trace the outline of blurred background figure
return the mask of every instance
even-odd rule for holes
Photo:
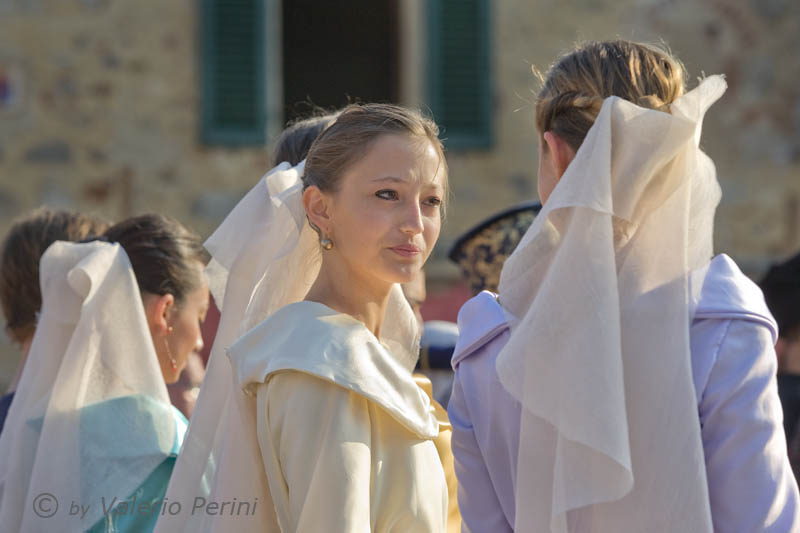
[[[206,370],[205,363],[202,357],[198,351],[194,351],[189,354],[186,364],[177,381],[167,386],[168,391],[171,403],[188,419],[190,419],[193,411]],[[207,341],[204,336],[203,341],[204,347]],[[209,301],[209,311],[211,305]],[[213,342],[213,338],[209,342]]]
[[[294,121],[280,134],[273,150],[272,165],[274,167],[285,161],[289,162],[292,166],[296,166],[305,158],[317,136],[334,122],[340,112],[335,112],[316,114],[310,117]]]
[[[458,336],[458,328],[456,323],[443,320],[432,320],[424,322],[420,344],[420,356],[416,371],[420,372],[427,376],[432,382],[433,397],[446,408],[452,388],[453,373],[450,363]]]
[[[0,303],[6,323],[5,331],[20,349],[20,358],[14,378],[5,394],[0,399],[0,428],[1,432],[24,367],[35,331],[42,302],[39,274],[39,260],[46,250],[55,241],[79,241],[103,233],[108,226],[107,222],[99,218],[66,210],[38,208],[20,218],[14,223],[3,241],[0,251]]]
[[[800,420],[800,253],[785,261],[772,266],[760,283],[767,304],[779,326],[779,336],[775,349],[778,360],[778,391],[783,409],[784,424],[790,460],[796,477],[800,480],[800,432],[797,427]]]

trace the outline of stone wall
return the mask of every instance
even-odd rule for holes
[[[495,146],[485,153],[451,153],[448,157],[455,194],[444,242],[479,219],[509,204],[534,198],[537,158],[533,119],[533,95],[538,87],[531,72],[532,64],[544,71],[554,58],[580,40],[624,38],[665,43],[685,62],[693,86],[702,74],[725,73],[730,89],[707,115],[702,146],[716,162],[723,195],[715,226],[716,248],[735,257],[751,275],[758,276],[770,261],[800,248],[800,89],[800,59],[800,3],[789,0],[750,1],[744,0],[586,0],[566,3],[553,0],[506,0],[494,3],[494,94]]]
[[[267,162],[265,149],[232,150],[204,147],[198,143],[198,77],[194,3],[187,0],[122,2],[82,1],[6,3],[0,14],[0,72],[8,72],[12,95],[0,100],[0,226],[4,231],[11,217],[41,203],[97,212],[114,219],[145,211],[162,211],[185,221],[202,233],[208,233],[246,188],[264,172]]]
[[[148,211],[160,211],[177,217],[206,236],[268,166],[267,150],[259,148],[233,150],[207,147],[198,143],[199,109],[197,3],[189,0],[60,0],[0,0],[0,234],[4,234],[13,217],[41,203],[98,213],[112,219]],[[703,145],[717,164],[724,195],[716,223],[717,248],[737,258],[749,273],[757,275],[771,260],[800,247],[800,84],[800,3],[791,0],[587,0],[567,3],[555,0],[496,0],[492,4],[494,143],[490,150],[448,153],[454,195],[438,250],[429,270],[436,286],[451,284],[458,272],[443,257],[456,236],[479,220],[508,205],[535,198],[536,138],[533,127],[534,64],[542,70],[577,39],[627,38],[666,42],[684,60],[693,80],[704,73],[726,73],[731,89],[708,115]],[[417,0],[417,5],[404,13],[405,36],[418,36],[423,22],[407,15],[424,13]],[[423,64],[424,47],[406,45],[405,70]],[[8,345],[0,346],[0,382],[14,365]],[[409,101],[416,100],[408,91],[423,84],[410,77],[402,92]]]
[[[153,210],[174,216],[206,236],[267,168],[268,158],[265,148],[233,150],[205,147],[198,143],[199,122],[197,41],[195,3],[189,0],[83,1],[0,0],[0,234],[5,234],[12,218],[41,203],[97,213],[113,220]],[[0,346],[0,383],[14,365],[7,355],[15,351]]]

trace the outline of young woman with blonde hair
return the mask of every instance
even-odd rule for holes
[[[418,273],[438,238],[448,173],[435,125],[417,113],[394,105],[349,105],[315,141],[304,164],[291,168],[287,162],[276,167],[241,201],[206,244],[214,256],[208,270],[216,302],[222,302],[220,326],[204,383],[167,498],[187,506],[195,501],[236,506],[227,513],[185,512],[160,518],[158,531],[369,531],[438,532],[446,530],[447,485],[433,440],[440,430],[427,395],[416,385],[411,375],[418,353],[417,323],[399,285]]]
[[[549,71],[537,99],[536,124],[539,135],[538,191],[544,207],[502,270],[498,296],[485,292],[466,303],[458,316],[461,335],[453,361],[457,376],[449,406],[459,487],[459,504],[468,531],[620,532],[628,531],[794,531],[800,528],[797,487],[788,463],[775,382],[775,324],[757,287],[724,254],[712,258],[712,220],[721,195],[713,163],[699,148],[703,115],[727,87],[720,75],[707,78],[687,93],[682,64],[662,48],[626,41],[588,42],[558,60]]]

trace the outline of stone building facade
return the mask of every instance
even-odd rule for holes
[[[202,139],[204,11],[212,1],[169,0],[0,0],[0,233],[4,234],[13,218],[43,203],[97,213],[113,219],[150,211],[167,212],[207,236],[242,195],[269,167],[269,146],[288,116],[284,72],[296,72],[286,62],[299,55],[283,46],[293,34],[307,27],[287,22],[287,7],[279,0],[260,0],[258,14],[263,18],[264,142],[260,144],[230,146],[205,143]],[[530,66],[542,69],[577,40],[619,38],[666,42],[685,63],[693,81],[704,73],[726,73],[730,88],[708,115],[703,146],[716,162],[724,195],[716,222],[716,249],[729,253],[756,277],[769,262],[800,247],[800,59],[800,3],[790,0],[585,0],[564,3],[553,0],[484,0],[471,3],[484,8],[488,66],[488,140],[477,146],[447,146],[453,195],[440,244],[428,271],[435,288],[457,282],[458,271],[444,259],[448,247],[463,230],[501,208],[535,198],[536,148],[532,101],[537,85]],[[390,99],[429,108],[431,3],[448,0],[385,0],[381,17],[390,15],[394,85]],[[319,25],[298,41],[324,48],[334,41],[320,35]],[[357,42],[364,23],[333,28]],[[9,349],[0,347],[0,376],[7,375]],[[317,69],[312,56],[302,56],[309,70]],[[362,11],[353,11],[342,20],[357,20]],[[359,59],[350,55],[340,58],[344,65]],[[309,15],[312,19],[314,2],[306,2]],[[314,102],[314,88],[308,88],[308,98]],[[336,105],[359,94],[347,94]]]

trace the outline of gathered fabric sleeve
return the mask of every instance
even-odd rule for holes
[[[513,531],[506,518],[492,482],[486,462],[481,452],[474,429],[462,381],[464,374],[468,373],[467,364],[462,364],[456,368],[452,392],[448,405],[448,413],[453,430],[452,445],[456,475],[458,480],[458,503],[462,520],[462,532],[487,532],[500,533]]]
[[[770,331],[760,324],[746,320],[708,321],[697,329],[705,329],[704,335],[693,335],[693,350],[710,350],[715,357],[699,400],[699,410],[708,479],[710,501],[714,530],[720,532],[745,531],[763,531],[786,532],[800,530],[797,485],[788,461],[776,380],[777,361]]]
[[[274,375],[258,389],[258,436],[273,501],[282,530],[300,533],[325,531],[332,532],[369,532],[371,528],[370,492],[371,482],[370,419],[366,399],[337,385],[301,372],[285,371]]]

